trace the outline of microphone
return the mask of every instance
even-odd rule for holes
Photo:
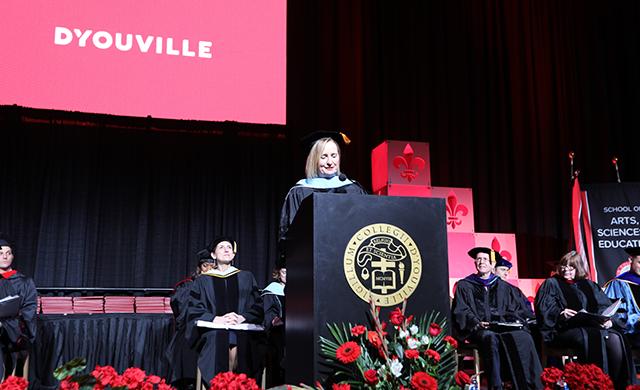
[[[360,188],[365,194],[369,194],[369,192],[357,181],[353,179],[350,179],[350,181]],[[340,173],[339,178],[340,181],[344,181],[343,182],[347,180],[347,175],[343,173]]]

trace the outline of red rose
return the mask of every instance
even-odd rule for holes
[[[434,360],[435,364],[439,362],[441,358],[440,354],[436,351],[432,349],[427,349],[425,352],[425,356]]]
[[[61,390],[78,390],[79,388],[79,384],[76,382],[72,382],[67,378],[60,383],[59,388]]]
[[[378,376],[376,370],[370,369],[364,372],[364,377],[367,383],[373,385],[377,384],[378,382]]]
[[[337,359],[343,363],[348,364],[353,362],[357,360],[361,353],[361,349],[359,345],[352,341],[350,341],[343,344],[337,349],[336,354]]]
[[[231,389],[254,390],[260,390],[254,379],[246,376],[246,374],[235,374],[232,372],[223,372],[225,373],[220,373],[210,381],[210,390],[224,390]],[[163,384],[164,390],[171,389],[164,387],[169,385]]]
[[[563,378],[564,373],[559,369],[555,367],[548,367],[543,370],[541,377],[542,384],[546,387],[552,388],[555,387],[556,383]]]
[[[405,320],[407,323],[411,323],[414,317],[414,315],[409,315],[409,316],[405,318]]]
[[[161,378],[159,376],[151,375],[146,378],[147,383],[148,382],[154,384],[158,384],[161,382]]]
[[[406,350],[404,353],[405,358],[410,359],[416,359],[418,358],[420,354],[418,350],[412,349],[408,349],[410,350]]]
[[[593,364],[586,364],[568,363],[565,367],[564,378],[568,386],[573,389],[602,388],[613,388],[613,384],[609,376],[604,373],[602,369]]]
[[[221,372],[216,375],[210,382],[210,390],[218,390],[227,389],[233,380],[236,375],[232,372]]]
[[[108,386],[118,374],[115,369],[111,366],[107,365],[108,366],[99,366],[97,365],[91,374],[101,386]]]
[[[389,316],[389,320],[393,325],[400,326],[404,321],[404,316],[402,312],[399,308],[395,308],[390,314]]]
[[[123,375],[118,375],[111,381],[110,385],[112,388],[115,387],[123,387],[127,386],[127,383]]]
[[[437,380],[429,375],[425,372],[416,372],[411,379],[411,384],[414,389],[419,390],[437,390],[438,385]]]
[[[453,337],[449,336],[446,336],[442,339],[446,342],[454,349],[458,347],[458,342]]]
[[[457,385],[463,388],[464,388],[466,384],[470,384],[471,383],[471,379],[469,375],[462,371],[458,371],[455,376],[455,381]]]
[[[350,390],[350,385],[348,384],[333,384],[332,386],[332,390]]]
[[[367,334],[367,338],[368,340],[374,347],[379,348],[382,346],[382,341],[379,336],[375,331],[369,331]]]
[[[0,389],[5,390],[26,390],[28,386],[28,382],[24,378],[11,375],[5,381],[0,384]],[[78,389],[79,387],[78,383],[72,382],[74,387],[66,387],[70,389],[73,388]]]
[[[256,382],[254,378],[250,378],[245,374],[238,374],[235,379],[234,383],[236,388],[238,389],[245,390],[259,390],[259,387]]]
[[[640,385],[628,385],[625,390],[640,390]]]
[[[130,367],[123,372],[122,376],[125,382],[130,389],[135,388],[145,380],[146,374],[143,370],[135,367]]]
[[[158,390],[174,390],[172,386],[171,386],[165,382],[165,379],[162,379],[160,383],[158,385]]]
[[[359,336],[363,334],[367,331],[367,328],[365,326],[361,325],[357,325],[352,328],[351,329],[351,335],[355,337]]]
[[[439,324],[435,323],[431,323],[429,327],[429,334],[432,336],[436,336],[440,334],[442,330],[441,326]]]

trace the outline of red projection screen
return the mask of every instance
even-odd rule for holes
[[[164,118],[285,124],[286,111],[286,0],[59,0],[1,0],[0,9],[0,105],[15,104],[30,107],[132,116],[150,116]]]

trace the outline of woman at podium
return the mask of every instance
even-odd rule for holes
[[[318,131],[305,136],[302,141],[309,151],[306,161],[305,170],[306,178],[299,180],[289,191],[285,198],[281,213],[279,235],[281,244],[286,240],[288,230],[303,200],[315,192],[332,193],[367,194],[366,190],[356,182],[348,179],[340,170],[341,150],[340,146],[348,145],[351,141],[344,133],[332,131]]]
[[[259,296],[256,280],[251,272],[236,268],[233,264],[237,250],[237,244],[232,238],[224,236],[215,239],[208,248],[214,263],[212,269],[201,274],[192,284],[187,310],[187,339],[199,350],[198,365],[204,380],[208,383],[218,372],[235,371],[256,377],[257,364],[252,360],[251,345],[251,332],[239,330],[223,330],[227,328],[245,322],[253,323],[257,320],[250,312]],[[196,321],[205,321],[212,324],[213,328],[198,326]]]
[[[630,351],[623,337],[614,327],[613,317],[602,315],[612,302],[596,284],[587,278],[588,274],[581,257],[577,252],[571,251],[562,257],[556,269],[556,275],[546,280],[536,294],[535,305],[538,326],[545,344],[558,348],[567,348],[578,349],[578,357],[581,363],[593,363],[600,367],[611,377],[616,389],[624,389],[635,377],[635,370],[633,366]]]
[[[13,268],[14,255],[12,249],[12,245],[6,237],[0,236],[0,299],[5,299],[0,306],[1,313],[0,318],[1,325],[0,330],[0,381],[13,370],[19,356],[26,353],[35,339],[36,331],[35,317],[37,306],[37,292],[33,280]],[[11,296],[17,297],[12,300]]]

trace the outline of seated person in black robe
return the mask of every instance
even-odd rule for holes
[[[502,279],[502,280],[507,281],[509,273],[513,265],[511,262],[506,259],[502,257],[500,257],[500,259],[496,261],[496,263],[494,269],[494,274]]]
[[[582,309],[590,313],[601,314],[612,303],[597,284],[588,279],[587,270],[580,255],[573,250],[561,258],[556,271],[556,275],[546,280],[539,288],[535,300],[537,323],[544,342],[550,346],[578,349],[580,362],[595,364],[611,377],[616,389],[624,389],[626,385],[635,381],[635,370],[632,363],[630,351],[621,333],[614,329],[614,323],[611,319],[600,321],[582,321],[572,320]]]
[[[26,355],[31,345],[35,340],[36,332],[35,316],[37,307],[37,293],[35,285],[32,279],[13,269],[13,263],[14,257],[12,249],[12,245],[6,237],[0,236],[0,299],[10,296],[18,296],[20,301],[19,310],[16,315],[0,318],[1,325],[0,330],[0,380],[12,373],[19,355]]]
[[[483,371],[487,373],[489,389],[501,389],[503,385],[503,373],[506,380],[511,380],[514,389],[541,389],[540,375],[542,370],[535,346],[526,324],[534,315],[522,299],[524,295],[514,286],[507,283],[492,273],[496,260],[502,257],[490,248],[477,247],[467,252],[475,261],[477,272],[459,281],[456,286],[452,306],[452,323],[455,336],[478,345],[482,357]]]
[[[614,278],[610,280],[603,286],[605,294],[612,299],[621,299],[621,305],[618,311],[618,318],[623,325],[622,330],[626,338],[630,344],[631,348],[640,348],[640,247],[629,247],[625,249],[629,256],[629,270],[618,275]]]
[[[171,371],[170,381],[173,386],[179,389],[187,388],[190,386],[195,386],[197,361],[198,354],[188,343],[186,337],[186,311],[193,281],[203,273],[210,271],[214,264],[213,258],[207,249],[198,253],[199,259],[197,268],[192,275],[176,284],[170,302],[175,321],[175,331],[167,349],[166,356],[170,363]]]
[[[212,322],[222,325],[233,325],[245,322],[255,323],[258,319],[250,312],[259,296],[256,280],[251,272],[238,269],[232,265],[235,257],[237,246],[234,240],[228,237],[219,237],[213,241],[209,248],[212,258],[215,262],[213,269],[203,274],[192,283],[187,311],[187,338],[199,351],[198,363],[203,379],[208,384],[215,375],[221,372],[232,371],[246,374],[254,378],[258,377],[260,369],[252,359],[251,344],[252,332],[244,331],[229,331],[198,327],[196,321],[200,320]]]
[[[275,280],[262,290],[261,294],[262,298],[262,306],[264,314],[263,324],[267,332],[266,355],[266,362],[267,376],[266,387],[268,388],[284,384],[285,333],[285,301],[286,269],[282,263],[278,263],[272,275]]]
[[[351,142],[343,133],[324,131],[320,131],[309,134],[302,139],[303,144],[309,149],[305,169],[306,178],[299,181],[291,188],[286,196],[281,212],[279,235],[279,244],[282,257],[283,256],[288,230],[303,200],[315,192],[332,193],[367,194],[365,190],[356,182],[347,179],[345,175],[341,174],[340,165],[341,154],[340,145],[345,146]]]
[[[509,261],[501,256],[496,262],[493,273],[504,281],[508,283],[508,277],[513,264]],[[512,285],[515,294],[521,297],[525,305],[531,309],[531,313],[533,313],[532,307],[531,303],[522,291],[517,287]],[[530,321],[535,320],[532,317]]]

